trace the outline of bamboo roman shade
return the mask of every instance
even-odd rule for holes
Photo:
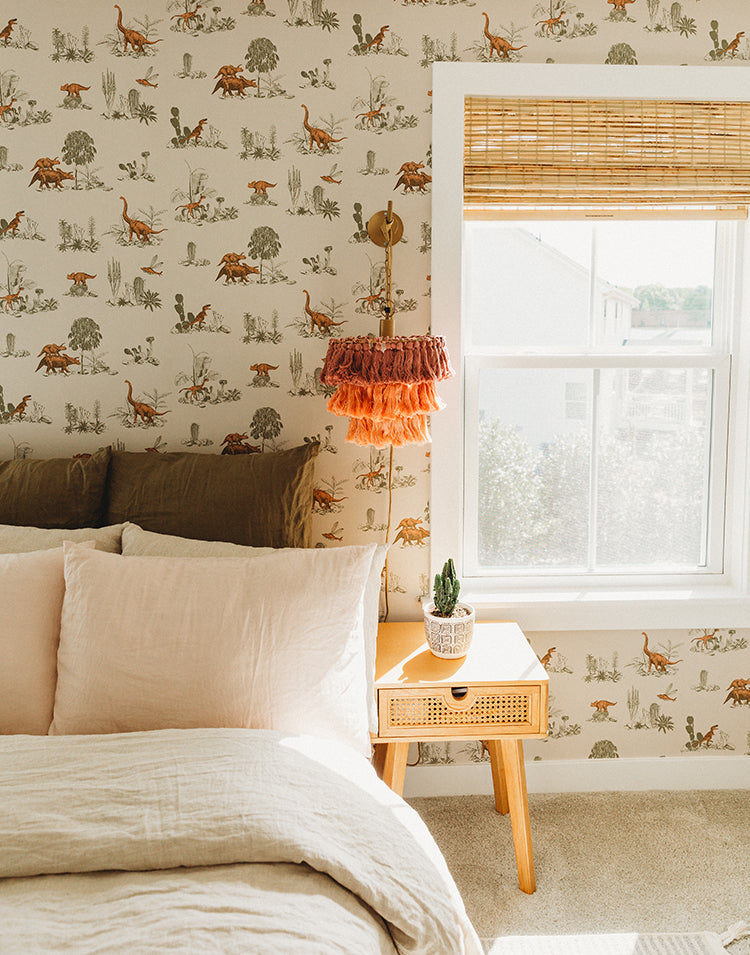
[[[600,207],[610,205],[644,206],[657,205],[732,207],[750,204],[750,102],[688,102],[649,100],[467,97],[465,102],[464,203],[467,213],[489,207],[543,207],[552,205]]]

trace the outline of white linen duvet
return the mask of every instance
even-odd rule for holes
[[[0,949],[3,955],[68,951],[78,953],[206,952],[275,955],[365,955],[397,952],[412,955],[481,955],[481,948],[441,854],[418,815],[378,779],[369,763],[346,745],[262,730],[209,729],[156,731],[100,736],[0,737]]]

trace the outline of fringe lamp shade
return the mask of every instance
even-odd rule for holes
[[[346,440],[361,445],[371,445],[377,448],[429,442],[427,415],[444,407],[436,392],[435,383],[450,378],[454,373],[443,336],[424,336],[365,337],[331,338],[321,375],[323,384],[335,385],[337,390],[328,403],[328,410],[337,415],[351,418]]]

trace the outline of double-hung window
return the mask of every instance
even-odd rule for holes
[[[726,626],[748,625],[748,351],[745,229],[750,192],[750,83],[726,69],[513,66],[495,67],[441,64],[434,69],[432,332],[446,335],[458,375],[443,391],[450,407],[432,420],[432,560],[435,568],[449,555],[457,561],[468,597],[490,617],[503,613],[534,629]]]

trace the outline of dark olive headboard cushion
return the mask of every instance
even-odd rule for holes
[[[237,456],[183,452],[152,453],[114,452],[110,466],[106,515],[107,524],[130,521],[149,531],[197,539],[224,541],[254,546],[289,547],[310,547],[312,542],[311,520],[312,516],[313,466],[318,444],[306,444],[288,450]]]
[[[74,528],[100,526],[102,522],[107,474],[112,450],[108,447],[95,452],[89,458],[57,458],[41,460],[25,459],[0,462],[0,523],[50,528]]]

